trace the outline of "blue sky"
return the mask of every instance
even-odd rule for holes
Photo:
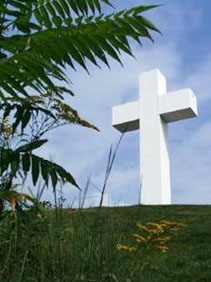
[[[67,71],[69,76],[73,83],[73,89],[76,96],[69,101],[71,105],[77,108],[82,117],[100,127],[100,133],[75,126],[69,126],[52,132],[49,137],[49,143],[45,145],[40,153],[47,158],[52,158],[67,169],[74,175],[82,189],[84,188],[88,177],[91,176],[91,180],[97,187],[102,188],[109,147],[117,142],[120,135],[111,125],[111,106],[138,99],[138,73],[158,67],[167,78],[168,91],[176,90],[188,87],[192,89],[198,99],[198,118],[170,124],[169,129],[171,167],[172,204],[211,204],[211,70],[211,0],[202,0],[140,1],[134,0],[122,2],[116,0],[114,3],[117,9],[126,8],[142,4],[164,4],[163,6],[145,13],[146,17],[152,20],[164,35],[153,34],[154,44],[146,40],[142,40],[143,48],[133,43],[133,50],[136,60],[125,55],[121,57],[125,68],[110,60],[113,69],[109,70],[102,65],[102,71],[89,64],[90,76],[79,67],[76,73]],[[138,203],[139,187],[139,131],[125,134],[123,139],[108,183],[104,201],[104,205],[129,205]],[[64,187],[64,195],[68,204],[75,200],[76,207],[78,202],[78,193],[74,187]],[[97,205],[99,201],[99,191],[90,185],[86,206]],[[49,188],[43,196],[47,199],[53,199]]]

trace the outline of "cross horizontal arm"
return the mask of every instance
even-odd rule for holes
[[[196,98],[191,89],[185,89],[176,91],[161,95],[158,96],[159,101],[158,106],[158,114],[160,114],[162,118],[165,122],[170,122],[179,121],[179,120],[192,118],[197,116],[197,103]],[[135,101],[121,105],[118,105],[112,108],[112,124],[115,128],[121,132],[127,132],[137,130],[139,129],[140,119],[140,114],[139,101]]]
[[[121,105],[118,105],[112,108],[112,124],[115,128],[121,132],[127,132],[137,130],[139,129],[139,121],[140,117],[139,110],[139,101],[134,101],[136,102],[132,102]]]
[[[159,113],[163,119],[164,121],[169,122],[178,121],[184,119],[192,118],[197,116],[197,105],[196,98],[191,89],[184,89],[182,90],[181,90],[162,95],[159,96]]]

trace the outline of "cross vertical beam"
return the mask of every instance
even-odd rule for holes
[[[141,204],[170,204],[171,202],[170,173],[168,137],[168,124],[164,122],[158,113],[159,105],[159,96],[166,93],[166,80],[159,70],[157,69],[147,72],[141,73],[139,77],[139,101],[141,101],[139,105],[141,117],[140,130],[140,153],[141,197]]]

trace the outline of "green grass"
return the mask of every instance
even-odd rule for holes
[[[98,208],[85,209],[81,211],[77,210],[65,210],[49,211],[38,217],[32,213],[28,213],[15,219],[11,217],[6,219],[0,223],[0,281],[28,282],[32,281],[43,282],[101,281],[138,282],[146,281],[153,282],[191,282],[211,282],[211,206],[171,206],[141,206],[106,208],[101,208],[100,213]],[[132,236],[136,231],[136,223],[156,222],[163,219],[171,220],[186,223],[187,227],[181,229],[178,236],[172,237],[168,244],[170,250],[166,253],[156,250],[144,250],[139,253],[130,253],[126,251],[119,251],[114,247],[118,244],[132,244]]]

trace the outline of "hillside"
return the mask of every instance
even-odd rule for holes
[[[99,211],[96,207],[81,211],[77,210],[65,210],[49,211],[40,216],[28,215],[16,223],[16,233],[12,229],[15,223],[10,220],[9,225],[6,221],[1,223],[1,240],[0,244],[1,258],[0,262],[3,266],[0,273],[0,281],[33,281],[42,282],[102,281],[137,282],[141,281],[160,282],[191,282],[211,282],[211,206],[140,206],[103,208]],[[136,223],[158,222],[164,220],[186,223],[186,227],[182,228],[176,236],[172,236],[167,245],[169,250],[165,253],[158,250],[147,250],[143,248],[139,253],[116,249],[117,244],[127,244],[132,246],[134,242],[132,235],[137,232]]]

